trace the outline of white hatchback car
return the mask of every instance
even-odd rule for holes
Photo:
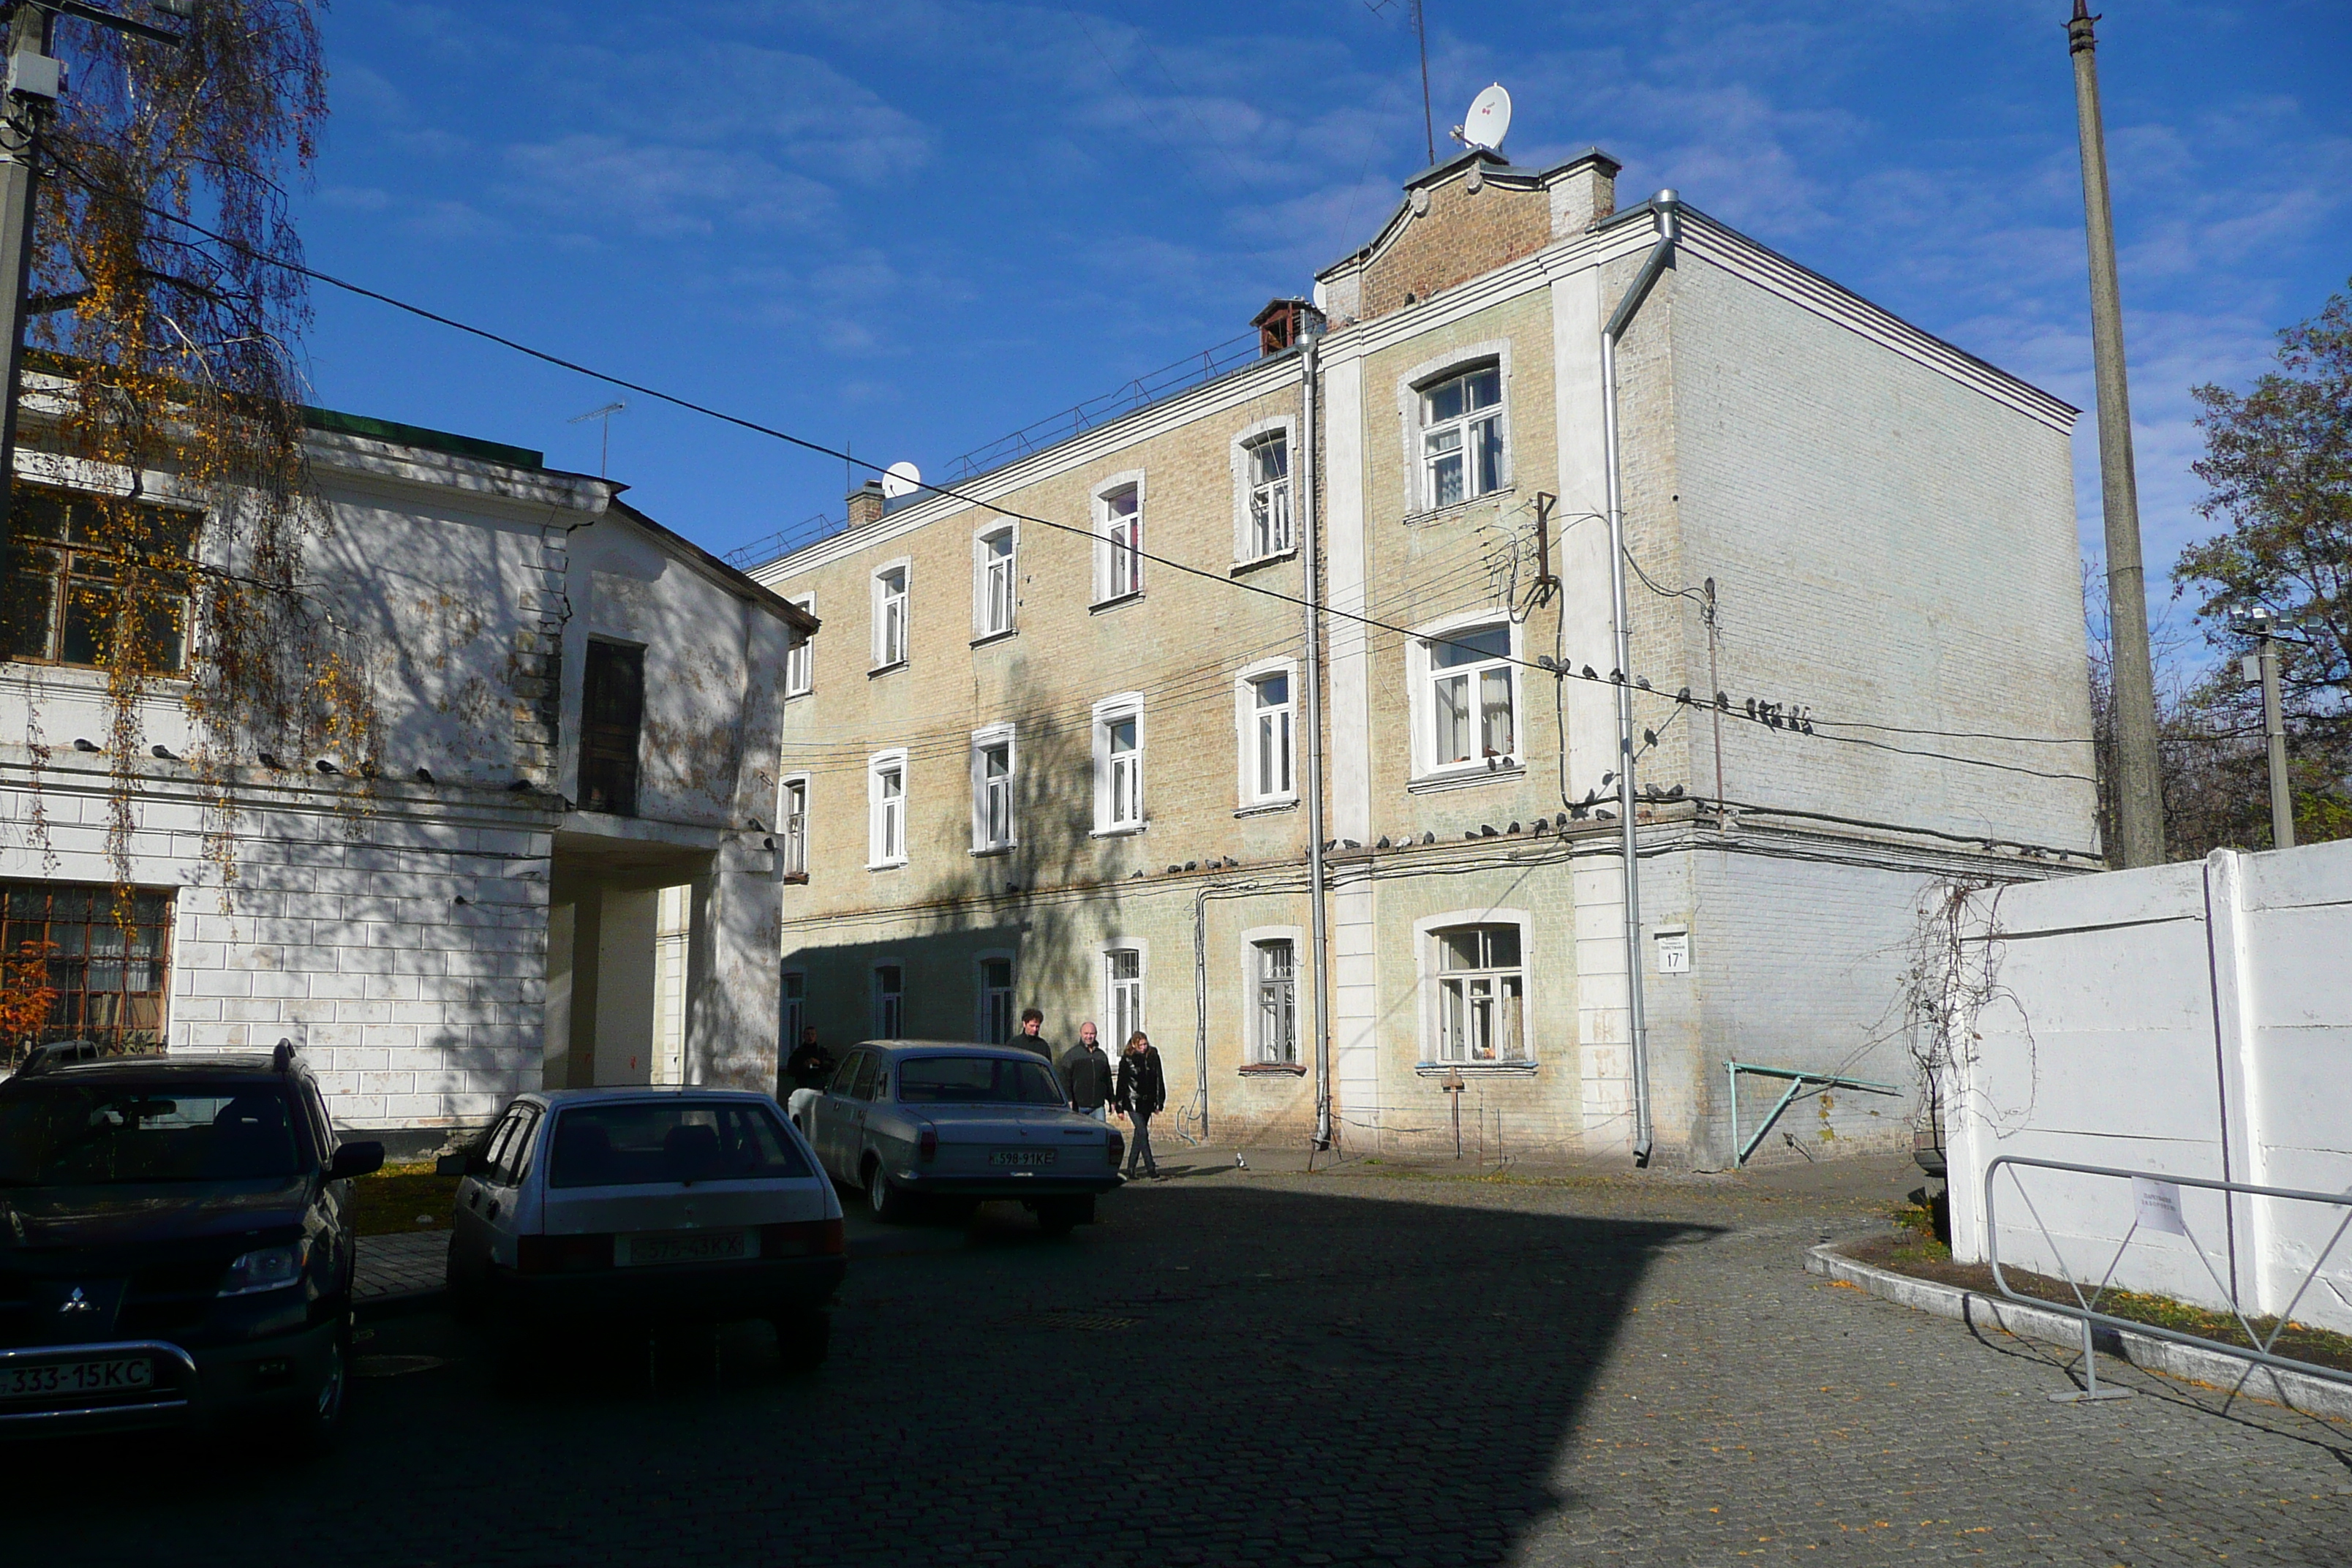
[[[457,1194],[447,1273],[453,1305],[461,1316],[492,1315],[510,1322],[585,1318],[650,1323],[765,1317],[774,1322],[786,1361],[803,1366],[823,1360],[830,1336],[826,1308],[846,1270],[840,1201],[801,1136],[765,1094],[699,1088],[619,1088],[527,1093],[512,1101],[471,1157]]]

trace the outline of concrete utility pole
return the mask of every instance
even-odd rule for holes
[[[2231,630],[2253,637],[2256,650],[2248,659],[2255,667],[2252,675],[2262,689],[2274,848],[2294,847],[2295,836],[2284,723],[2277,634],[2282,625],[2266,606],[2257,606],[2231,615]]]
[[[2152,672],[2119,294],[2095,62],[2095,21],[2084,0],[2077,0],[2067,29],[2074,74],[2087,231],[2109,607],[2121,866],[2128,868],[2160,864],[2166,859]]]
[[[57,63],[48,57],[52,13],[35,5],[18,4],[7,17],[7,59],[5,93],[0,99],[0,331],[5,344],[5,386],[0,388],[0,575],[10,568],[16,456],[24,331],[37,195],[37,161],[40,126],[59,87]]]

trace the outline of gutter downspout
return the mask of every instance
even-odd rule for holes
[[[1328,926],[1326,906],[1325,826],[1320,687],[1322,674],[1320,545],[1318,479],[1319,335],[1307,336],[1302,358],[1302,426],[1298,489],[1305,594],[1305,661],[1302,711],[1307,768],[1306,785],[1309,848],[1311,1026],[1313,1031],[1316,1082],[1314,1148],[1328,1151],[1332,1143],[1332,1102],[1327,994]]]
[[[1677,193],[1667,188],[1652,199],[1658,218],[1658,237],[1633,283],[1602,329],[1601,339],[1607,507],[1614,629],[1618,740],[1617,776],[1624,883],[1624,941],[1636,1121],[1633,1158],[1637,1168],[1647,1168],[1652,1155],[1654,1133],[1641,949],[1633,703],[1633,679],[1620,454],[1616,346],[1673,258],[1679,233]]]

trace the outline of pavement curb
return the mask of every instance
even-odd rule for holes
[[[2314,1416],[2352,1422],[2352,1386],[2140,1334],[2095,1326],[2092,1339],[2099,1352],[2116,1356],[2144,1370],[2239,1393]],[[2022,1338],[2078,1350],[2082,1342],[2081,1321],[2064,1314],[1887,1270],[1844,1256],[1835,1242],[1807,1249],[1805,1270],[1910,1308]]]

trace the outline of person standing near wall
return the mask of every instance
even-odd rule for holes
[[[1131,1121],[1132,1131],[1125,1173],[1131,1180],[1139,1161],[1149,1177],[1157,1180],[1158,1173],[1149,1134],[1149,1121],[1165,1106],[1164,1076],[1160,1057],[1142,1030],[1132,1034],[1123,1049],[1117,1071],[1115,1100],[1118,1110]]]
[[[1099,1042],[1095,1026],[1090,1021],[1080,1026],[1080,1044],[1059,1064],[1072,1109],[1107,1122],[1115,1087],[1113,1067]]]
[[[1053,1058],[1050,1047],[1042,1036],[1043,1013],[1038,1008],[1032,1006],[1022,1011],[1020,1030],[1012,1043],[1015,1046],[1036,1052],[1050,1062]]]
[[[835,1058],[819,1044],[819,1033],[814,1026],[807,1026],[803,1031],[801,1042],[786,1064],[785,1074],[797,1089],[823,1089],[835,1072]]]

